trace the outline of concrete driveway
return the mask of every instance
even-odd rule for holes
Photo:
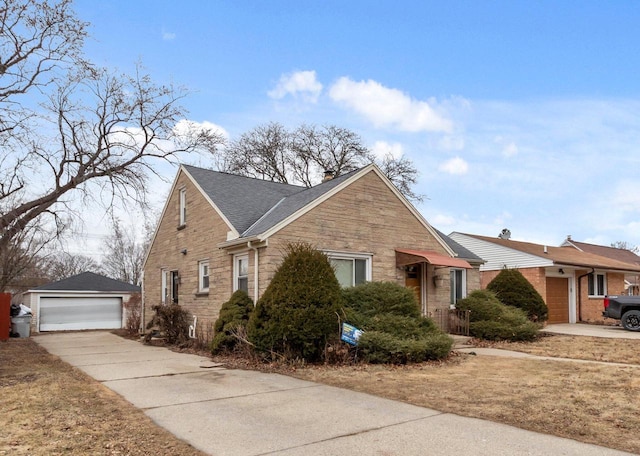
[[[226,369],[201,356],[182,354],[124,339],[107,332],[77,332],[33,336],[34,340],[50,352],[82,370],[141,409],[158,424],[195,447],[212,455],[299,455],[312,456],[346,454],[390,455],[520,455],[537,456],[548,455],[603,456],[629,454],[481,420],[468,418],[275,374]]]
[[[546,326],[542,331],[551,333],[560,334],[586,336],[608,338],[631,339],[640,340],[640,332],[635,332],[626,330],[620,326],[612,326],[578,323],[576,324],[551,324]]]

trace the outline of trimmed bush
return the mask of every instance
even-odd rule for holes
[[[472,336],[487,340],[502,340],[521,341],[532,340],[536,337],[539,326],[528,320],[527,315],[523,310],[503,304],[492,291],[485,290],[477,290],[470,293],[468,297],[457,302],[456,307],[462,310],[470,310],[470,332]]]
[[[226,350],[233,350],[237,344],[238,340],[235,335],[239,329],[245,329],[249,320],[250,315],[254,308],[254,304],[252,300],[244,290],[238,290],[232,294],[229,300],[222,305],[219,316],[214,325],[214,336],[211,345],[211,350],[213,354]]]
[[[347,288],[343,290],[343,295],[348,306],[359,314],[366,317],[370,317],[386,313],[410,317],[420,317],[420,310],[413,291],[411,289],[404,287],[392,282],[368,282],[354,287]]]
[[[365,331],[358,341],[358,350],[364,360],[371,363],[386,363],[403,364],[444,358],[450,353],[453,341],[437,327],[431,319],[422,317],[413,291],[392,282],[370,282],[343,290],[345,305],[344,313],[346,321]]]
[[[285,257],[250,317],[247,328],[249,340],[260,350],[274,352],[290,359],[303,359],[309,361],[317,361],[323,357],[325,348],[330,338],[337,338],[339,333],[338,320],[338,311],[343,303],[341,289],[327,256],[307,243],[300,242],[287,245],[285,249]]]
[[[151,320],[147,325],[147,330],[157,326],[168,344],[180,344],[189,341],[188,333],[190,322],[190,315],[179,304],[161,305],[152,306],[155,313]],[[152,333],[150,332],[145,335],[145,341],[150,341]]]
[[[515,269],[503,269],[487,286],[487,290],[494,292],[500,301],[504,304],[524,310],[531,321],[538,322],[543,322],[547,320],[548,316],[548,309],[543,299],[530,282],[523,276],[521,272]]]

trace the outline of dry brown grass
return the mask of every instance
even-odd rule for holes
[[[355,390],[456,414],[490,420],[526,429],[640,454],[640,401],[640,367],[507,358],[486,356],[460,355],[452,357],[448,362],[399,367],[379,366],[311,367],[297,370],[294,375],[300,378]],[[547,356],[569,357],[573,354],[581,359],[609,359],[615,362],[638,360],[637,345],[634,341],[561,336],[543,338],[531,344],[501,344],[506,348],[538,353]]]
[[[99,383],[47,352],[30,339],[10,339],[0,344],[0,454],[23,455],[148,455],[204,455],[192,447],[156,425],[141,411]]]
[[[640,365],[640,344],[637,340],[625,339],[612,339],[593,337],[562,335],[543,334],[533,342],[511,342],[487,343],[483,345],[510,350],[519,351],[540,356],[546,356],[617,363]]]

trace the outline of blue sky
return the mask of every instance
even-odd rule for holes
[[[421,173],[416,190],[429,198],[416,206],[429,222],[445,233],[456,231],[492,236],[509,227],[514,239],[558,246],[569,233],[576,240],[606,245],[619,240],[640,246],[640,10],[640,2],[547,1],[436,1],[188,1],[78,0],[76,12],[92,24],[86,52],[96,63],[130,72],[139,60],[158,83],[172,82],[187,87],[194,93],[184,101],[191,121],[214,124],[231,139],[260,124],[275,120],[293,128],[303,123],[333,124],[355,130],[373,151],[403,154],[414,161]],[[166,171],[171,180],[175,170]]]

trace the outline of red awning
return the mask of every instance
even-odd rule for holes
[[[450,257],[431,251],[426,251],[406,249],[395,249],[396,253],[396,261],[398,266],[404,266],[410,264],[425,262],[438,266],[451,267],[457,268],[472,269],[472,266],[466,261],[461,259]]]

